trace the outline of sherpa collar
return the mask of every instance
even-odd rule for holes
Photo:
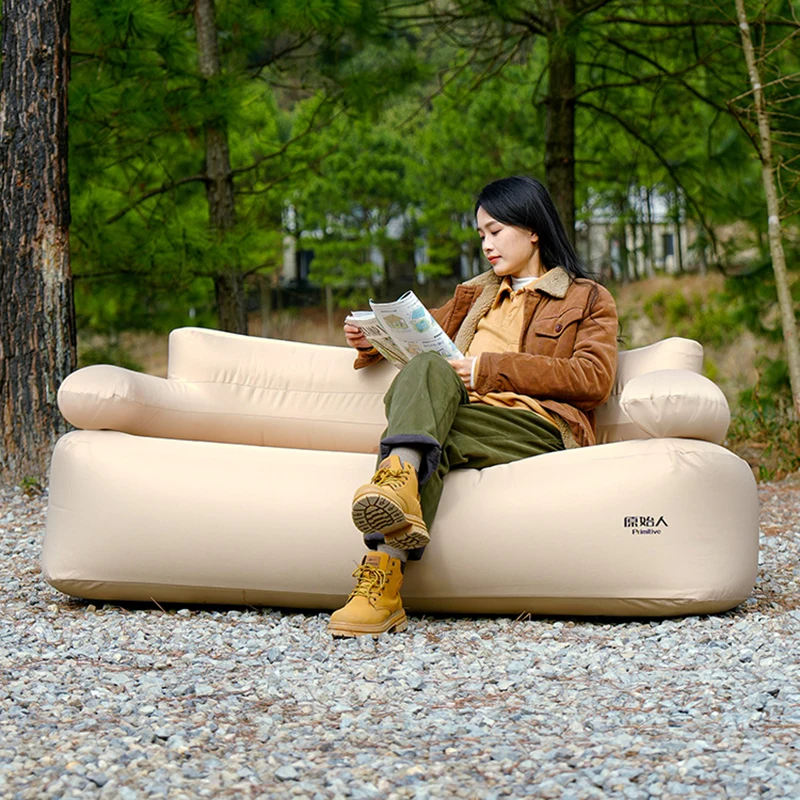
[[[570,284],[570,276],[562,267],[554,267],[538,279],[533,289],[559,299],[564,299]],[[494,287],[496,293],[499,289],[502,279],[491,270],[489,270],[464,283],[464,285],[483,288]]]
[[[563,299],[568,291],[570,283],[570,275],[561,267],[555,267],[547,272],[539,279],[534,287],[534,291],[539,291],[559,299]]]
[[[480,290],[479,294],[469,310],[456,335],[454,342],[456,346],[462,353],[466,353],[472,341],[479,322],[492,306],[499,290],[502,279],[495,274],[491,269],[462,284],[464,286],[471,286]],[[562,267],[555,267],[544,274],[532,289],[562,300],[569,288],[570,278],[567,272]]]

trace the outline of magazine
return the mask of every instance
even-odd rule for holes
[[[370,300],[371,311],[352,312],[344,321],[359,328],[365,337],[386,359],[400,369],[415,355],[425,352],[435,352],[447,359],[458,359],[464,357],[412,291],[408,291],[395,302],[387,303],[375,303]]]

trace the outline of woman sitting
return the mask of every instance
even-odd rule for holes
[[[397,375],[385,397],[387,427],[381,440],[378,470],[370,482],[356,490],[352,507],[353,520],[370,551],[355,571],[356,585],[343,608],[332,613],[328,629],[334,636],[354,636],[404,630],[408,625],[400,594],[406,561],[419,559],[429,540],[446,473],[455,468],[481,469],[563,449],[595,444],[594,409],[607,399],[613,386],[617,357],[617,313],[611,293],[588,277],[571,245],[548,192],[540,182],[526,177],[512,177],[492,182],[481,191],[475,207],[477,229],[490,270],[458,286],[452,300],[431,313],[466,357],[449,361],[428,352],[414,357]],[[344,325],[346,341],[359,351],[354,367],[364,368],[382,359],[354,325]],[[502,509],[498,507],[498,530],[486,530],[486,536],[502,541]],[[535,514],[535,486],[531,486],[532,518]]]

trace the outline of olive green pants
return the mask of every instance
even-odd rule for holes
[[[387,427],[381,440],[379,461],[386,457],[393,447],[412,447],[424,453],[419,473],[420,495],[423,517],[430,531],[440,501],[444,478],[451,469],[464,468],[480,469],[564,449],[561,435],[557,427],[532,411],[497,407],[469,402],[466,388],[451,365],[437,354],[425,353],[414,357],[396,376],[385,397]],[[366,544],[373,548],[384,539],[379,533],[365,536]],[[419,549],[409,553],[410,558],[419,558],[423,552]]]

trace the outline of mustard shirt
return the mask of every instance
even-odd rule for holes
[[[504,277],[492,307],[489,311],[479,322],[466,356],[479,358],[483,352],[519,352],[519,344],[522,332],[523,312],[525,301],[525,292],[534,291],[538,278],[515,292],[510,277]],[[552,424],[558,425],[553,415],[544,408],[538,400],[526,395],[520,395],[513,392],[491,392],[481,395],[476,392],[468,391],[470,402],[481,403],[497,407],[526,409],[535,412]],[[477,373],[479,367],[479,361],[474,368]]]

